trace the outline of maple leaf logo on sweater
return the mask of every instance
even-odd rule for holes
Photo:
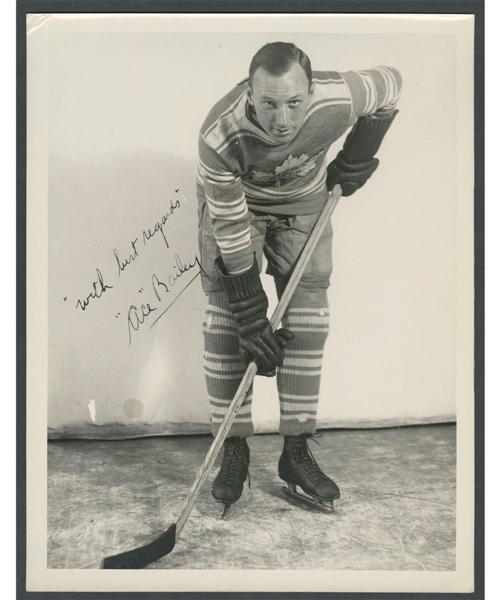
[[[304,153],[297,157],[290,154],[281,165],[276,167],[273,173],[255,170],[252,174],[252,180],[257,183],[272,185],[279,187],[284,183],[288,182],[300,177],[303,177],[316,168],[317,164],[317,160],[323,151],[321,151],[313,157],[309,157],[308,154]]]

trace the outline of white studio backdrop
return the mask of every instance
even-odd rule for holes
[[[194,175],[199,127],[213,104],[246,75],[251,56],[267,41],[293,41],[309,55],[314,69],[347,71],[385,64],[400,69],[404,84],[398,114],[379,154],[380,168],[366,186],[353,197],[341,199],[334,216],[334,271],[329,296],[332,316],[331,331],[326,349],[318,427],[378,426],[450,421],[456,417],[457,343],[457,82],[456,45],[454,35],[359,33],[269,33],[138,31],[108,31],[105,27],[62,31],[56,20],[45,23],[48,63],[48,415],[49,436],[111,438],[209,431],[209,413],[202,368],[202,325],[205,303],[197,267],[197,210]],[[277,431],[279,412],[275,381],[259,377],[255,383],[254,418],[257,431]],[[266,276],[266,289],[275,302],[272,281]],[[342,145],[342,140],[331,151],[332,160]]]

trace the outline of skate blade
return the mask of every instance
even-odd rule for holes
[[[288,487],[282,487],[281,490],[288,498],[296,502],[326,513],[330,513],[334,512],[334,502],[321,500],[320,498],[308,496],[297,491],[296,487],[292,484],[288,484]]]
[[[217,503],[223,504],[222,512],[221,513],[220,518],[221,520],[225,518],[232,505],[232,503],[231,502],[227,502],[220,500],[216,500]]]
[[[225,518],[232,505],[231,503],[224,503],[224,506],[221,515],[221,520]]]

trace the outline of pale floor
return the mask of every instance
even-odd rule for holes
[[[456,467],[455,425],[434,425],[386,429],[324,431],[319,445],[309,444],[319,464],[339,485],[341,493],[334,513],[328,514],[292,505],[282,494],[276,468],[283,441],[278,435],[259,435],[251,438],[251,490],[247,485],[239,502],[234,505],[224,521],[220,520],[220,507],[211,497],[211,487],[220,459],[207,481],[172,553],[148,568],[159,569],[261,569],[406,570],[455,570]],[[98,568],[102,558],[148,542],[174,522],[211,443],[209,436],[183,436],[150,438],[122,441],[54,441],[49,443],[48,462],[48,568]]]

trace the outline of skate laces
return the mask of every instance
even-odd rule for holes
[[[244,451],[244,440],[230,440],[226,439],[222,469],[221,482],[228,483],[232,483],[239,482],[239,466],[243,465],[245,472],[245,476],[248,476],[248,484],[250,489],[250,474]]]
[[[322,437],[322,433],[318,433],[314,434],[306,434],[296,438],[298,441],[295,447],[296,451],[298,451],[303,462],[304,468],[310,477],[317,481],[321,480],[330,481],[330,480],[318,465],[306,441],[311,440],[320,445],[322,445],[316,440]]]

